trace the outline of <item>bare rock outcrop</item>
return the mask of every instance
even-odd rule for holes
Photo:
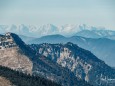
[[[31,75],[32,72],[33,64],[29,58],[24,54],[21,52],[23,52],[15,41],[11,34],[12,33],[7,33],[4,35],[0,36],[0,65],[11,68],[12,69],[24,72],[25,73],[30,73]]]

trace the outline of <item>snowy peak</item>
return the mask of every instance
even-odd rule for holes
[[[105,29],[107,28],[102,27],[98,27],[88,26],[84,24],[82,25],[79,26],[79,27],[81,31],[79,31],[74,35],[76,36],[80,36],[88,38],[102,38],[103,37],[108,38],[108,36],[114,36],[115,35],[115,31],[109,30]]]
[[[62,32],[67,34],[68,33],[73,32],[71,33],[79,31],[78,25],[67,24],[63,26],[62,25],[61,30]]]
[[[88,38],[105,38],[103,37],[107,38],[111,36],[115,36],[115,31],[107,30],[96,30],[92,29],[90,30],[83,30],[79,32],[76,33],[75,36],[80,36]]]
[[[52,24],[48,24],[40,26],[32,25],[23,25],[25,24],[17,25],[14,24],[10,25],[0,25],[0,30],[1,34],[8,32],[17,33],[15,34],[21,35],[33,37],[39,37],[43,36],[48,35],[60,34],[66,36],[73,36],[74,34],[80,36],[93,37],[94,35],[94,38],[107,36],[110,35],[108,36],[112,35],[115,35],[115,31],[109,30],[104,29],[106,28],[100,27],[88,26],[84,24],[82,25],[72,24],[68,24],[60,26],[57,26]]]
[[[58,32],[58,27],[55,26],[51,24],[46,24],[48,25],[43,25],[38,28],[38,33],[42,36],[46,35],[57,34]]]
[[[45,24],[47,25],[43,25],[39,27],[46,29],[47,27],[47,29],[51,29],[52,31],[57,30],[57,27],[55,25],[51,24]]]

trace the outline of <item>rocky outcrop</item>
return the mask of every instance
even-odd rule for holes
[[[8,67],[15,70],[21,71],[25,73],[29,73],[32,74],[33,63],[32,62],[27,56],[23,54],[21,49],[20,48],[16,43],[16,42],[12,36],[11,33],[6,33],[6,34],[0,37],[0,65]]]
[[[86,81],[94,85],[95,86],[114,86],[115,82],[114,83],[115,75],[115,70],[110,67],[104,63],[104,62],[99,59],[89,51],[83,49],[79,47],[75,44],[69,42],[65,44],[51,44],[45,43],[37,45],[33,44],[34,45],[30,45],[32,49],[36,51],[37,54],[39,54],[39,53],[45,56],[50,59],[54,62],[57,63],[63,67],[70,69],[76,76],[77,77]],[[106,79],[104,78],[105,76],[106,78]]]
[[[47,59],[44,55],[38,54],[36,54],[35,50],[31,49],[30,46],[25,44],[18,36],[18,35],[11,33],[7,33],[7,34],[0,36],[0,47],[1,45],[0,52],[0,65],[8,67],[15,70],[21,71],[25,73],[29,73],[35,76],[37,76],[45,78],[55,82],[62,85],[63,86],[91,86],[91,85],[83,80],[80,79],[75,76],[74,73],[71,72],[68,68],[64,68],[58,64],[54,62],[48,58]]]

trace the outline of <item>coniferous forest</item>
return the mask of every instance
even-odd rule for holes
[[[32,76],[28,74],[29,75],[25,74],[21,73],[23,72],[15,71],[6,67],[4,67],[0,66],[0,76],[4,77],[10,81],[13,85],[20,86],[61,86],[51,81],[45,79],[37,76],[36,78],[36,76]]]

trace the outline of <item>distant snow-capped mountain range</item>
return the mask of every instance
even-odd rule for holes
[[[56,26],[52,24],[43,25],[38,27],[39,26],[29,25],[20,24],[22,25],[16,25],[12,24],[14,25],[0,25],[0,33],[12,32],[20,35],[35,37],[39,37],[47,35],[60,34],[66,36],[71,36],[75,35],[80,36],[91,37],[89,38],[93,37],[96,38],[94,37],[99,37],[108,36],[115,35],[115,31],[107,30],[105,28],[99,27],[88,26],[84,24],[83,25],[79,25],[75,24],[77,25],[68,24],[61,26]]]
[[[20,25],[0,25],[0,31],[1,33],[10,32],[16,33],[22,35],[29,36],[38,37],[46,35],[59,34],[60,33],[61,34],[68,35],[66,34],[70,33],[71,30],[71,33],[75,32],[75,29],[77,33],[77,28],[79,27],[75,25],[71,25],[59,26],[61,27],[50,24],[39,26],[39,27],[31,25],[26,25],[22,24]]]

